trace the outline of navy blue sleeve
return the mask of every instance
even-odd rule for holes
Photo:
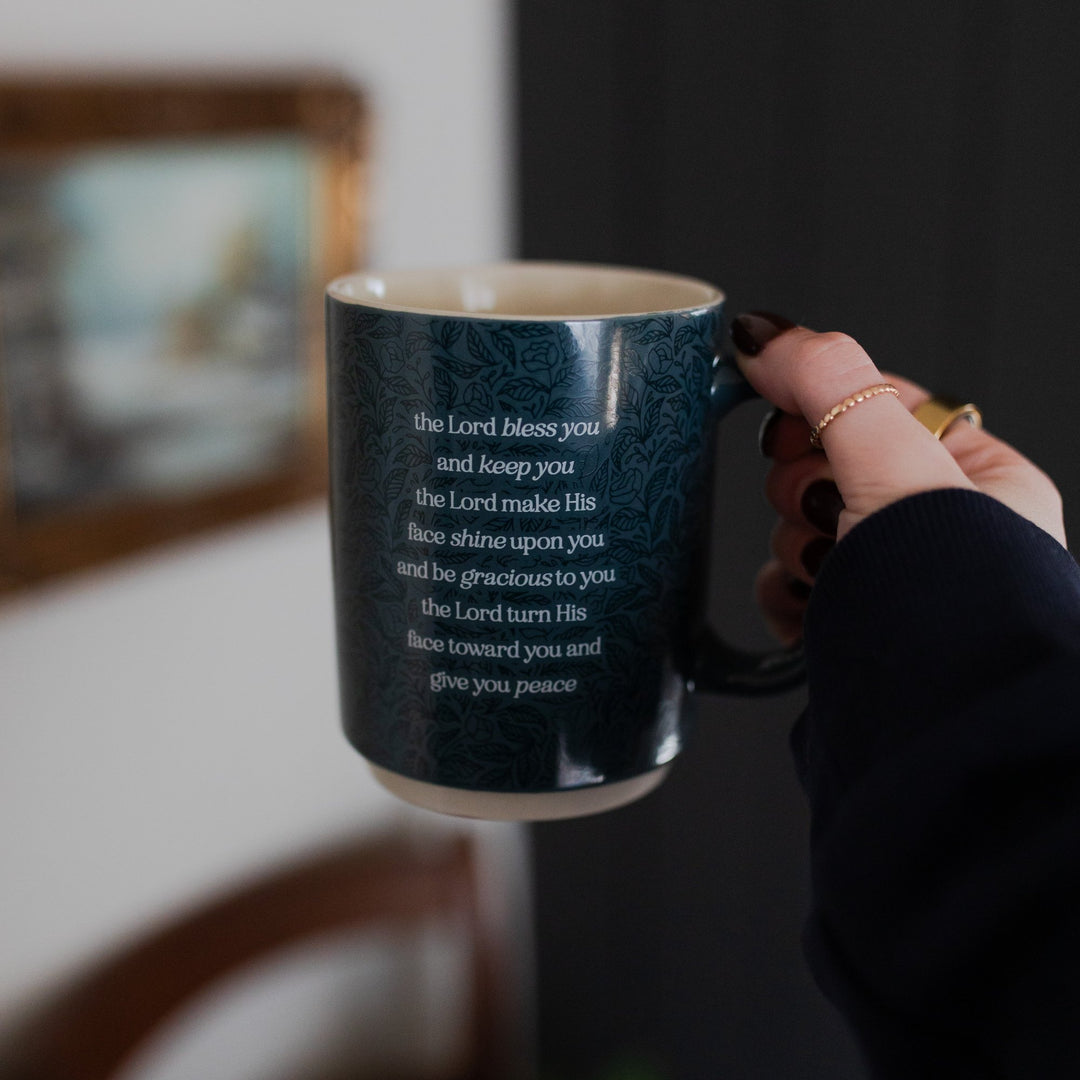
[[[812,908],[804,937],[808,958],[819,984],[853,1025],[875,1077],[1074,1078],[1080,1076],[1080,635],[1080,573],[1074,560],[1054,539],[992,498],[954,489],[906,498],[863,522],[838,544],[819,576],[806,618],[810,705],[792,733],[797,765],[811,804]]]

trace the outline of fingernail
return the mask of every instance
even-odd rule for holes
[[[800,558],[803,567],[809,576],[816,577],[820,571],[824,562],[835,545],[834,541],[826,537],[820,537],[810,541],[803,549]]]
[[[793,322],[781,316],[766,312],[756,311],[739,315],[732,321],[731,336],[737,350],[747,356],[757,356],[769,341],[795,326]]]
[[[797,600],[801,601],[806,600],[810,597],[812,590],[812,586],[800,578],[792,577],[787,583],[787,589],[790,595]]]
[[[802,514],[812,526],[828,536],[835,537],[837,532],[839,516],[844,507],[844,502],[837,486],[831,479],[820,479],[811,483],[804,492],[800,504]]]
[[[767,458],[772,458],[774,451],[779,421],[784,414],[779,408],[773,407],[762,420],[758,435],[758,443],[761,454]]]

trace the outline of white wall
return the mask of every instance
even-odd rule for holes
[[[432,816],[406,810],[379,791],[338,731],[326,525],[323,507],[309,505],[42,590],[0,608],[0,1010],[112,938],[229,877],[319,838],[398,817],[421,826]],[[368,89],[376,121],[369,262],[382,265],[484,261],[508,254],[510,193],[505,25],[501,0],[264,0],[193,0],[180,4],[149,4],[126,0],[0,0],[0,72],[48,68],[322,67],[343,73]]]
[[[509,129],[506,24],[503,0],[263,0],[187,0],[183,3],[151,4],[128,0],[102,0],[75,4],[68,0],[0,0],[0,70],[4,75],[21,66],[68,69],[106,66],[116,69],[319,67],[346,74],[368,89],[377,119],[371,261],[381,266],[490,259],[506,253],[510,202],[508,142]]]

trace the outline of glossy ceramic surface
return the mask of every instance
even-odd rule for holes
[[[670,763],[683,746],[683,705],[691,637],[699,622],[701,551],[707,528],[714,421],[747,394],[744,382],[720,353],[723,295],[700,281],[610,269],[521,264],[427,275],[357,275],[332,284],[327,300],[331,441],[332,521],[340,676],[345,729],[356,748],[381,770],[406,781],[467,791],[527,795],[598,788],[649,776]]]

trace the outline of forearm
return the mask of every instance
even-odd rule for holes
[[[912,1075],[920,1060],[956,1055],[955,1076],[999,1075],[1015,1052],[1026,1056],[1014,1075],[1059,1075],[1030,1071],[1030,1053],[1062,1051],[1033,1030],[1049,974],[1041,969],[1063,950],[1073,950],[1068,963],[1080,963],[1076,926],[1080,904],[1080,727],[1076,701],[1080,670],[1080,572],[1056,542],[991,499],[968,492],[935,492],[898,503],[865,522],[838,546],[818,581],[806,624],[811,703],[794,736],[796,755],[811,802],[814,906],[808,929],[808,949],[817,977],[850,1017],[881,1066],[881,1075]],[[1080,1010],[1080,991],[1063,1000],[1057,987],[1047,1007]]]

